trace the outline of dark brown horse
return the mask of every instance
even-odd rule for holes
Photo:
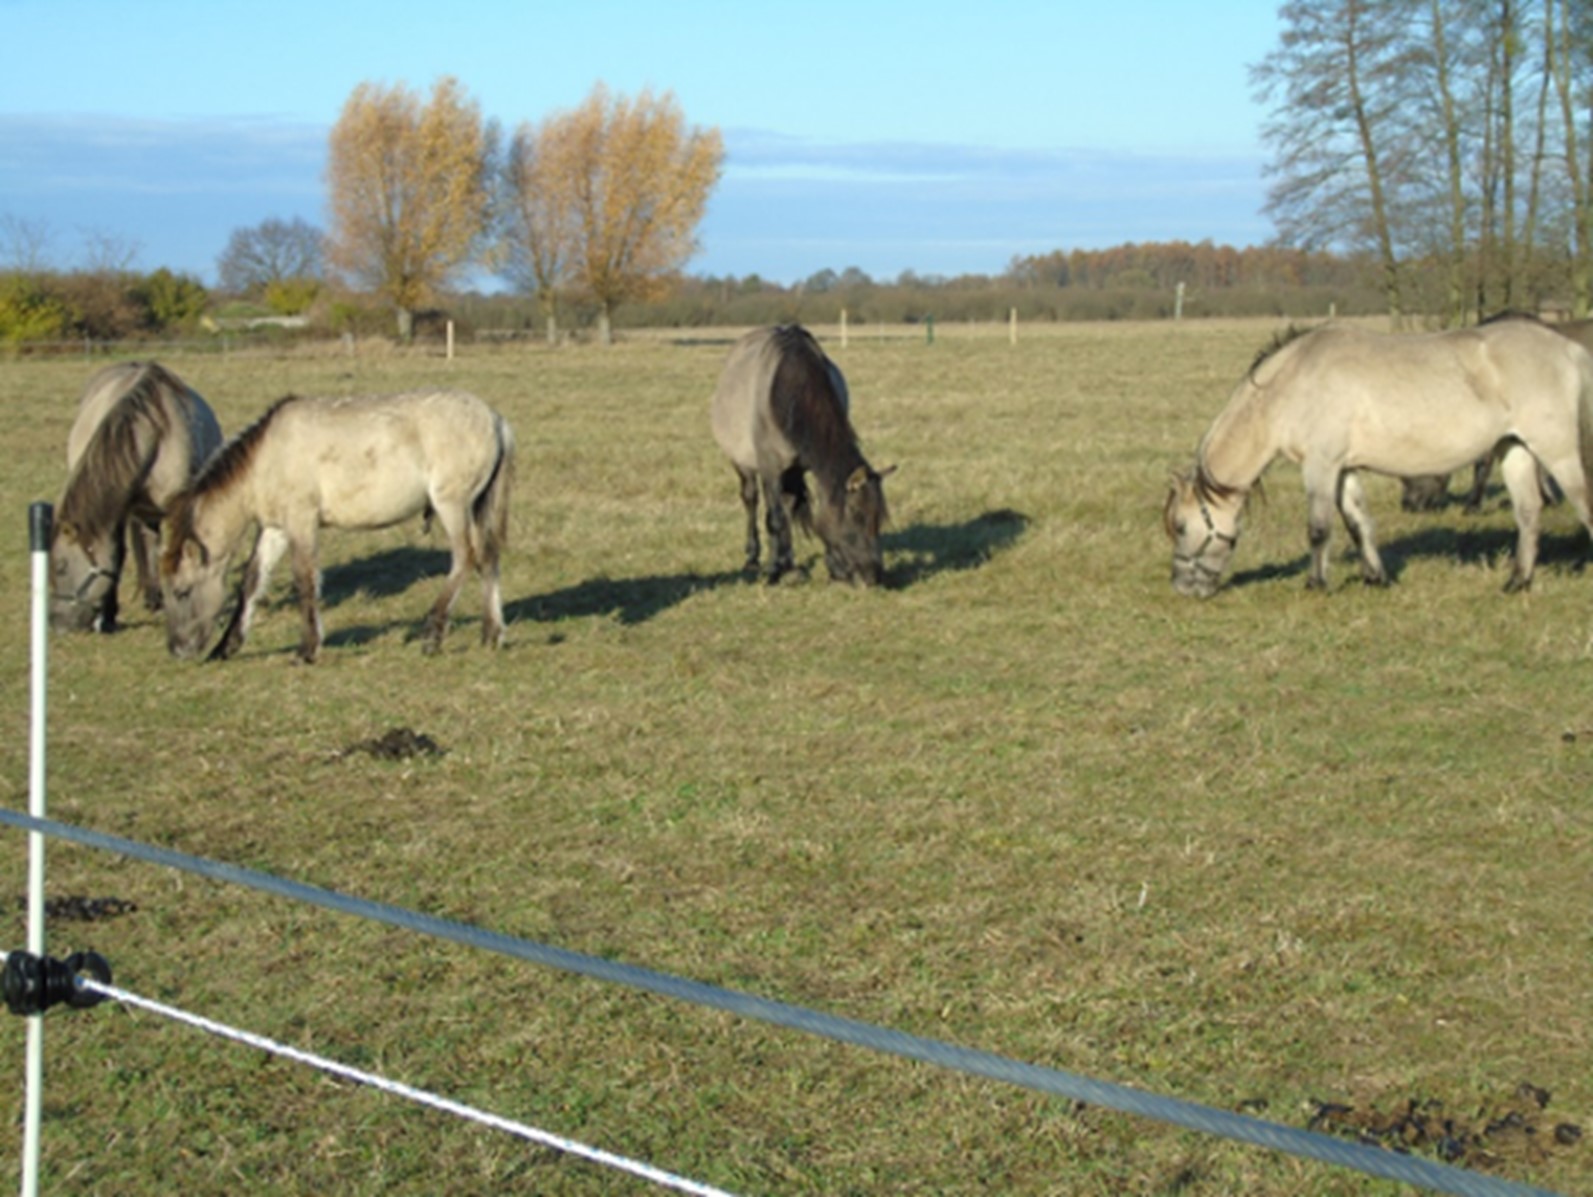
[[[884,581],[880,531],[888,515],[881,481],[891,470],[875,471],[864,458],[849,419],[849,395],[843,375],[806,329],[792,325],[760,329],[743,336],[732,349],[711,402],[712,432],[738,473],[747,522],[746,566],[756,573],[761,558],[756,508],[761,490],[772,548],[767,578],[774,583],[794,567],[791,522],[817,534],[823,545],[831,579],[873,586]],[[805,474],[813,474],[820,499],[816,509],[810,500]]]

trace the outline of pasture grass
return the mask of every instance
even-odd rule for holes
[[[444,543],[414,525],[324,537],[326,650],[313,668],[292,663],[299,632],[286,572],[237,660],[203,667],[169,660],[158,618],[124,607],[130,628],[112,637],[51,638],[49,800],[57,818],[506,932],[1299,1126],[1325,1101],[1384,1111],[1433,1100],[1461,1119],[1510,1106],[1524,1080],[1553,1093],[1537,1135],[1494,1138],[1469,1164],[1568,1193],[1593,1189],[1593,1145],[1552,1143],[1552,1125],[1591,1120],[1593,612],[1584,538],[1564,507],[1548,512],[1544,561],[1530,595],[1504,596],[1512,523],[1496,492],[1483,516],[1402,514],[1393,482],[1368,485],[1396,586],[1370,591],[1338,555],[1328,595],[1305,592],[1304,504],[1293,470],[1279,466],[1249,513],[1232,585],[1206,603],[1174,596],[1159,511],[1165,488],[1272,327],[1240,321],[1062,327],[1005,336],[941,325],[936,342],[831,338],[872,464],[894,464],[885,592],[830,587],[810,542],[811,582],[770,588],[740,576],[742,519],[733,476],[708,434],[705,406],[728,344],[639,337],[612,348],[468,350],[453,363],[421,352],[169,358],[235,433],[278,395],[466,387],[507,414],[520,442],[502,653],[480,648],[473,582],[443,653],[427,659],[413,638],[447,563]],[[1397,1186],[709,1013],[58,843],[50,848],[50,895],[119,896],[138,910],[104,923],[52,923],[51,950],[98,949],[127,988],[740,1193],[1384,1194]],[[652,1187],[118,1008],[50,1014],[44,1190],[88,1193],[641,1193]],[[14,808],[26,808],[28,502],[58,496],[67,433],[87,363],[0,361],[8,465],[0,477],[0,586],[12,615],[0,625],[0,772]],[[349,748],[400,727],[432,737],[444,755],[393,760]],[[26,837],[0,836],[0,860],[21,902]],[[24,1021],[7,1018],[0,1042],[20,1077]],[[25,942],[21,907],[7,904],[8,943]]]

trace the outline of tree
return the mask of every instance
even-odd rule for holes
[[[560,160],[549,168],[568,173],[575,236],[574,267],[577,277],[599,306],[600,339],[611,341],[612,313],[621,302],[656,295],[698,248],[694,235],[722,169],[723,145],[718,130],[688,129],[672,92],[656,97],[646,89],[634,100],[613,96],[600,83],[582,105],[567,114],[550,118],[545,127],[555,131]]]
[[[1593,310],[1593,143],[1593,38],[1593,20],[1582,5],[1574,5],[1568,0],[1545,0],[1552,57],[1549,66],[1559,104],[1565,169],[1571,191],[1572,255],[1572,302],[1576,314],[1584,316]]]
[[[274,285],[319,280],[324,274],[323,233],[299,216],[289,221],[268,219],[253,227],[235,229],[216,264],[221,289],[239,295],[264,296]]]
[[[131,287],[131,297],[143,308],[145,325],[152,331],[164,331],[193,325],[203,315],[208,304],[208,294],[203,286],[190,276],[174,273],[163,266]]]
[[[568,279],[577,242],[572,171],[567,168],[573,154],[568,144],[569,124],[550,120],[537,125],[523,123],[511,139],[505,161],[502,212],[503,273],[523,293],[535,296],[544,318],[549,344],[557,340],[556,310],[558,290]]]
[[[0,215],[0,268],[25,274],[37,274],[46,269],[51,234],[47,223],[5,213]]]
[[[1401,0],[1291,0],[1278,10],[1284,29],[1280,45],[1251,74],[1259,98],[1272,105],[1273,114],[1263,129],[1263,139],[1273,146],[1277,157],[1268,170],[1278,177],[1266,202],[1284,240],[1311,248],[1338,246],[1375,249],[1391,321],[1401,321],[1404,305],[1388,180],[1396,171],[1390,159],[1399,140],[1398,119],[1407,112],[1398,85],[1410,68],[1409,47],[1400,40],[1405,28]]]
[[[434,85],[429,103],[401,84],[389,88],[363,82],[352,93],[331,133],[327,172],[332,220],[326,251],[329,263],[394,305],[400,337],[410,338],[414,315],[473,264],[488,229],[490,210],[489,176],[495,155],[496,132],[452,77],[442,77]]]

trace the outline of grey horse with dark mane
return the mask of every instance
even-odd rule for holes
[[[805,328],[789,325],[758,329],[742,337],[732,349],[710,404],[713,436],[736,468],[746,515],[746,567],[756,573],[761,560],[757,508],[761,492],[772,549],[767,578],[773,583],[793,569],[792,522],[820,537],[831,579],[877,586],[884,578],[880,533],[888,514],[881,481],[891,470],[875,471],[863,456],[849,418],[849,393],[842,373]],[[814,475],[819,501],[815,509],[807,489],[806,473]]]
[[[195,391],[159,363],[134,361],[107,366],[87,382],[67,444],[68,480],[56,510],[50,545],[51,588],[50,621],[56,630],[113,632],[118,618],[118,588],[127,546],[131,546],[145,607],[158,612],[162,601],[158,568],[160,525],[174,497],[185,488],[221,441],[221,432],[213,411]]]

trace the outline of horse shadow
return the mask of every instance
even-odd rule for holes
[[[723,572],[708,574],[689,572],[679,574],[616,579],[607,577],[593,578],[559,590],[518,600],[505,605],[505,618],[511,624],[524,620],[539,622],[556,622],[564,619],[597,616],[614,618],[623,625],[640,624],[685,601],[695,594],[732,584],[744,584],[747,575],[740,572]]]
[[[1015,510],[1003,508],[986,512],[962,523],[938,525],[920,524],[882,536],[882,548],[896,559],[887,572],[887,587],[895,589],[905,588],[941,573],[962,571],[980,567],[1016,542],[1030,523],[1029,517]]]
[[[1514,529],[1495,528],[1433,527],[1400,536],[1378,546],[1390,583],[1398,583],[1409,561],[1424,559],[1451,560],[1463,565],[1480,566],[1512,561],[1517,539]],[[1560,567],[1575,575],[1585,571],[1589,549],[1584,532],[1578,530],[1563,534],[1540,533],[1537,567]],[[1310,555],[1303,555],[1287,563],[1271,563],[1235,573],[1229,583],[1238,587],[1306,575],[1310,566]],[[1346,545],[1342,555],[1344,568],[1358,570],[1356,553]]]
[[[1380,548],[1391,579],[1397,580],[1406,561],[1415,558],[1450,558],[1468,566],[1513,561],[1517,538],[1514,528],[1433,527],[1394,539]],[[1567,533],[1539,533],[1537,566],[1568,567],[1570,573],[1580,573],[1585,569],[1588,550],[1586,534],[1579,528]]]
[[[451,563],[449,550],[412,546],[401,546],[334,566],[323,571],[321,581],[322,605],[330,608],[361,594],[374,598],[386,598],[402,594],[418,583],[434,579],[439,585],[446,576]]]

